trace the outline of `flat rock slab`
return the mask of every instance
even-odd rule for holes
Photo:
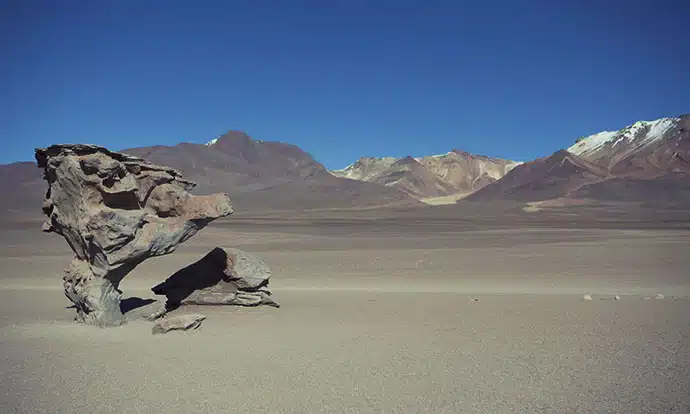
[[[165,301],[149,299],[145,300],[137,298],[129,298],[121,301],[121,309],[127,321],[144,320],[154,320],[164,315],[167,311]]]
[[[241,291],[235,292],[223,289],[228,284],[220,283],[217,285],[208,289],[197,290],[181,301],[181,305],[230,305],[251,307],[255,306],[264,305],[275,307],[281,307],[278,303],[271,298],[270,294],[263,291],[249,292],[243,292]]]
[[[165,317],[156,322],[152,329],[152,334],[165,334],[171,331],[177,330],[186,331],[198,329],[206,318],[206,316],[198,314],[188,314],[169,317]]]

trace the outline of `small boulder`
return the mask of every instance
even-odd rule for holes
[[[206,318],[204,315],[196,314],[187,314],[176,316],[163,318],[156,322],[152,329],[152,334],[165,334],[171,331],[176,330],[188,331],[198,329]]]
[[[167,309],[174,309],[182,305],[221,305],[254,306],[264,305],[279,307],[278,303],[271,298],[271,292],[268,287],[271,271],[267,264],[258,256],[236,249],[225,249],[217,247],[201,259],[176,273],[152,289],[155,294],[167,296]]]

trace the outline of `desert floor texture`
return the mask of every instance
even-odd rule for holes
[[[128,276],[121,287],[127,297],[154,297],[148,289],[217,246],[235,247],[259,254],[273,267],[271,287],[282,308],[209,307],[181,309],[176,312],[199,312],[209,317],[198,331],[152,336],[150,322],[134,322],[120,328],[100,329],[71,322],[74,314],[62,292],[61,273],[72,253],[60,236],[40,233],[40,222],[10,226],[2,231],[0,250],[0,346],[3,350],[0,366],[0,413],[267,412],[505,413],[510,412],[591,413],[690,412],[690,231],[678,222],[650,219],[644,222],[598,222],[533,215],[523,222],[445,216],[441,218],[405,216],[377,220],[373,212],[353,214],[256,218],[238,215],[212,224],[169,256],[150,259]],[[583,294],[592,294],[593,301],[583,301]],[[643,299],[662,293],[664,299]]]

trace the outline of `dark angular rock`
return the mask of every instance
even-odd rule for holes
[[[202,305],[228,305],[251,306],[266,305],[279,307],[278,303],[271,298],[271,293],[268,287],[271,271],[267,264],[257,256],[237,249],[225,249],[217,247],[210,252],[200,260],[177,272],[165,281],[151,289],[156,295],[166,295],[168,309],[173,309],[183,305],[191,304]]]

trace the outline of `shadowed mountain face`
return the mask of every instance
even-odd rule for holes
[[[152,162],[173,166],[183,171],[188,178],[196,182],[198,191],[214,188],[233,189],[227,193],[241,193],[269,187],[296,179],[305,178],[318,178],[328,175],[324,167],[313,159],[310,155],[293,145],[275,142],[255,141],[242,132],[232,131],[205,145],[183,143],[172,147],[160,146],[128,149],[123,151],[146,159]]]
[[[571,198],[590,199],[611,202],[631,202],[649,204],[656,204],[660,203],[690,206],[690,174],[684,173],[671,172],[649,179],[643,179],[631,177],[614,177],[603,181],[586,184],[570,194]]]
[[[500,180],[467,197],[466,201],[484,201],[511,200],[527,202],[541,201],[559,198],[619,202],[690,204],[690,115],[674,118],[665,118],[654,121],[641,121],[614,132],[602,132],[579,140],[567,150],[561,150],[548,157],[536,160],[517,167]]]
[[[578,157],[564,150],[560,150],[550,156],[517,166],[501,179],[483,188],[467,197],[466,200],[473,201],[485,201],[499,199],[519,201],[540,201],[565,196],[572,191],[587,183],[602,179],[607,175],[605,170]]]

